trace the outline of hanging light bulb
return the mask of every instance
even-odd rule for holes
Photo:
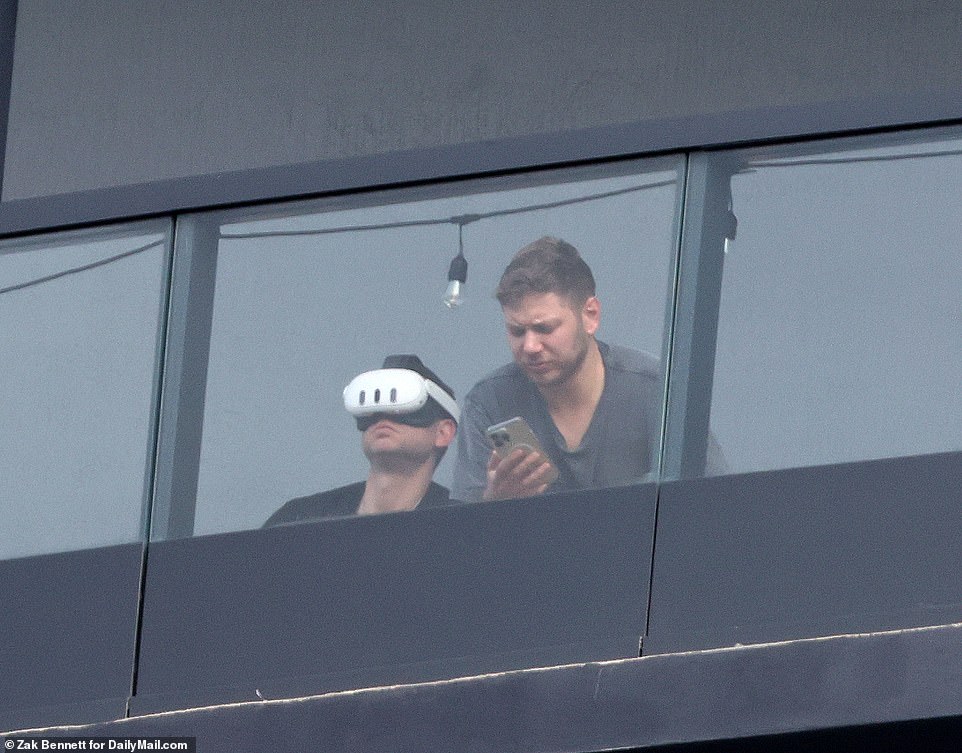
[[[733,210],[733,199],[729,188],[729,197],[727,215],[724,220],[725,228],[724,235],[725,233],[723,250],[725,255],[729,254],[734,248],[738,222]]]
[[[463,304],[462,295],[462,282],[456,279],[450,280],[443,299],[444,304],[449,308],[454,308]]]
[[[454,308],[458,306],[463,302],[462,295],[462,289],[466,282],[467,266],[467,262],[462,252],[460,252],[452,261],[449,269],[448,278],[449,282],[443,300],[444,304],[450,308]]]
[[[448,284],[443,299],[444,304],[449,308],[454,308],[463,304],[463,289],[466,283],[468,265],[463,252],[463,228],[466,223],[478,218],[473,214],[451,219],[458,223],[458,230],[459,252],[451,261],[448,274]]]

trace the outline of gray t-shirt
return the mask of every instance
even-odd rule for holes
[[[486,467],[492,450],[484,430],[489,426],[516,416],[525,418],[551,461],[559,471],[559,476],[548,491],[556,491],[624,485],[642,481],[653,468],[660,441],[663,394],[663,378],[658,360],[642,352],[598,342],[605,369],[605,386],[592,420],[578,449],[570,452],[552,419],[541,393],[516,364],[512,363],[493,372],[476,384],[466,396],[458,433],[458,452],[451,495],[452,499],[469,502],[480,501],[486,484]]]

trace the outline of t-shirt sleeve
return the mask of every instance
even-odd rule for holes
[[[266,528],[293,523],[301,522],[305,515],[303,508],[303,498],[297,498],[289,501],[271,515],[261,527]]]
[[[266,528],[283,525],[321,520],[330,518],[350,516],[355,514],[364,491],[364,481],[316,494],[290,500],[268,518],[262,527]]]
[[[463,502],[480,502],[487,483],[487,464],[492,452],[485,433],[486,428],[491,425],[490,417],[477,398],[476,392],[472,390],[465,399],[461,422],[458,428],[457,455],[451,492],[451,499]]]

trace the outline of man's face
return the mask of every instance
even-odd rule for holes
[[[563,385],[575,374],[584,362],[593,336],[600,322],[600,303],[592,296],[579,309],[567,299],[555,293],[528,294],[516,305],[503,307],[508,340],[514,359],[531,381],[541,388]]]
[[[433,457],[439,449],[447,447],[453,439],[456,428],[454,422],[449,419],[441,419],[426,427],[412,426],[393,420],[388,416],[383,416],[362,432],[362,447],[365,455],[372,462],[378,460],[382,464],[388,463],[419,464],[425,459]]]

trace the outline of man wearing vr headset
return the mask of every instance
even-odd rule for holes
[[[560,239],[545,236],[519,250],[502,275],[495,295],[501,304],[514,362],[488,375],[472,388],[465,400],[452,493],[454,500],[475,501],[525,497],[547,492],[623,485],[643,480],[653,470],[660,440],[663,376],[658,360],[648,354],[595,340],[601,318],[601,305],[596,295],[592,271],[573,246]],[[492,450],[485,428],[518,416],[526,420],[546,455],[519,448],[502,458]],[[725,467],[717,444],[710,439],[708,473],[719,472]]]
[[[354,417],[358,428],[362,433],[362,449],[370,464],[366,481],[289,501],[269,518],[264,527],[289,523],[359,514],[374,514],[446,505],[449,500],[448,490],[432,481],[434,470],[456,434],[459,410],[452,390],[414,355],[396,355],[385,358],[382,369],[361,373],[344,390],[344,406]]]

